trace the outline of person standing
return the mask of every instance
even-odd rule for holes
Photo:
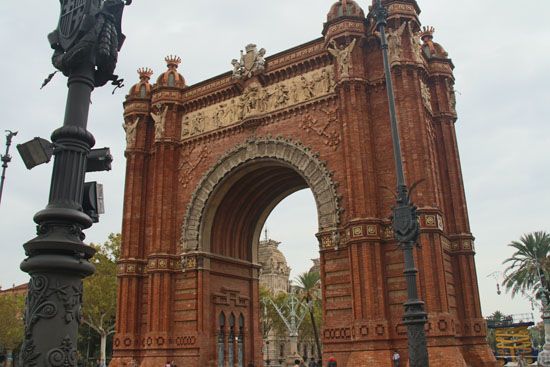
[[[317,367],[317,365],[314,358],[312,357],[310,360],[309,365],[308,363],[308,367]]]
[[[397,350],[395,350],[392,356],[393,366],[395,367],[399,367],[400,363],[400,355]]]
[[[334,357],[330,357],[328,362],[327,367],[337,367],[337,363],[335,358]]]

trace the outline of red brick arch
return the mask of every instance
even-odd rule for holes
[[[140,71],[141,81],[130,92],[124,104],[127,166],[121,256],[118,266],[119,288],[113,366],[121,366],[135,358],[141,367],[155,367],[173,359],[180,366],[207,366],[217,362],[218,349],[236,348],[234,340],[228,341],[228,325],[219,325],[218,315],[242,315],[243,362],[262,366],[262,334],[260,330],[259,271],[255,250],[263,223],[274,206],[292,192],[310,187],[317,207],[323,303],[323,358],[335,357],[340,367],[389,366],[394,349],[407,359],[407,331],[402,318],[407,286],[403,274],[403,256],[395,242],[389,217],[396,198],[387,189],[396,183],[386,88],[379,40],[370,21],[360,12],[344,13],[339,2],[323,28],[323,37],[260,60],[261,45],[247,45],[245,57],[254,70],[243,70],[235,60],[235,70],[187,87],[183,76],[172,86],[164,73],[150,86],[150,70]],[[392,44],[390,52],[406,182],[424,181],[412,195],[420,216],[420,248],[415,248],[419,296],[425,302],[428,321],[426,328],[431,366],[460,367],[493,367],[497,364],[486,342],[474,261],[475,248],[469,222],[457,144],[453,64],[442,47],[432,42],[431,27],[423,31],[431,43],[421,47],[414,35],[420,28],[417,3],[413,0],[384,0],[389,12],[388,31],[401,33],[401,42]],[[167,73],[176,73],[172,62]]]
[[[245,201],[261,199],[253,203],[256,208],[261,208],[261,212],[253,219],[257,222],[253,229],[253,238],[257,240],[259,233],[269,213],[280,201],[293,192],[308,187],[312,190],[318,210],[319,231],[334,231],[338,228],[341,208],[332,175],[317,155],[300,143],[281,138],[262,138],[250,140],[234,148],[218,161],[202,179],[193,194],[183,222],[182,233],[182,252],[194,251],[211,251],[210,235],[214,218],[223,198],[235,183],[248,174],[253,181],[259,176],[263,176],[266,181],[263,187],[254,192],[247,187]],[[283,182],[278,182],[276,177],[281,177]]]

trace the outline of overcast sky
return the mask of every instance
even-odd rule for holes
[[[506,245],[528,231],[550,230],[550,187],[549,158],[550,136],[550,29],[547,18],[550,2],[546,0],[518,2],[514,0],[420,0],[422,24],[436,26],[435,40],[446,48],[456,67],[455,71],[459,120],[456,125],[472,230],[476,238],[478,275],[483,311],[486,315],[498,309],[505,313],[532,312],[527,301],[497,295],[495,281],[487,275],[503,269],[502,261],[513,253]],[[102,243],[111,232],[120,232],[125,165],[122,104],[127,88],[137,81],[136,68],[146,66],[153,68],[156,77],[165,70],[164,56],[175,53],[183,59],[180,71],[190,85],[230,70],[230,62],[250,42],[267,49],[267,56],[319,37],[332,0],[225,1],[136,0],[125,10],[123,29],[128,38],[119,57],[117,73],[126,79],[126,88],[112,96],[110,86],[94,91],[88,128],[95,136],[98,147],[109,146],[115,158],[112,172],[88,175],[87,180],[98,180],[104,184],[106,212],[99,223],[87,232],[87,240]],[[66,79],[59,74],[44,90],[39,90],[42,81],[54,69],[50,62],[51,53],[46,35],[55,28],[59,13],[59,2],[52,0],[11,1],[0,0],[0,43],[3,50],[0,65],[2,82],[0,89],[0,129],[19,130],[13,145],[40,136],[46,138],[62,124],[66,93]],[[0,284],[4,288],[27,281],[27,276],[18,269],[24,256],[21,244],[34,237],[33,215],[47,204],[52,163],[27,171],[12,145],[13,160],[9,167],[0,210],[1,253],[0,258]],[[290,196],[277,207],[268,221],[270,237],[283,242],[281,246],[295,274],[307,270],[311,264],[308,259],[318,256],[315,234],[317,226],[314,201],[309,190]],[[358,3],[366,10],[370,1],[363,0]],[[4,137],[0,146],[4,152]]]

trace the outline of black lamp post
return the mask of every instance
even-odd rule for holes
[[[83,242],[85,237],[82,230],[90,227],[94,221],[83,209],[84,180],[88,164],[90,150],[95,142],[91,133],[86,131],[91,93],[95,87],[103,86],[109,81],[118,86],[122,83],[114,73],[118,53],[124,40],[121,30],[121,22],[124,6],[130,4],[131,0],[63,0],[61,4],[61,14],[57,29],[48,36],[51,45],[54,50],[52,61],[55,67],[68,77],[68,93],[63,126],[52,133],[54,162],[48,206],[33,217],[37,225],[37,237],[23,245],[27,256],[20,268],[31,276],[26,303],[25,318],[25,338],[21,350],[21,366],[76,366],[77,360],[76,351],[78,326],[81,318],[82,288],[82,279],[94,272],[94,266],[88,261],[94,254],[95,250]]]
[[[8,163],[11,162],[11,157],[9,154],[9,149],[11,145],[12,139],[13,137],[17,135],[18,132],[13,132],[9,130],[6,130],[7,133],[6,138],[6,150],[5,155],[1,155],[2,167],[2,171],[0,181],[0,203],[2,196],[5,179],[5,173],[8,166]]]
[[[395,100],[388,54],[388,46],[385,29],[387,25],[387,10],[381,5],[381,0],[377,0],[374,12],[376,27],[380,35],[384,66],[386,86],[388,97],[393,147],[397,178],[397,202],[393,210],[392,224],[396,239],[403,250],[405,266],[404,273],[406,278],[408,299],[404,304],[405,311],[403,318],[404,322],[407,327],[409,358],[409,366],[414,367],[428,367],[429,363],[424,326],[427,322],[427,315],[424,309],[424,303],[418,297],[416,282],[416,275],[418,271],[414,265],[413,248],[419,239],[420,231],[416,209],[411,201],[408,188],[405,182],[397,118],[395,108]]]

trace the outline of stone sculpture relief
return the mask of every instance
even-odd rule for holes
[[[300,127],[309,132],[314,132],[323,139],[326,145],[336,150],[341,141],[341,136],[338,130],[338,126],[333,126],[338,122],[337,116],[338,110],[337,106],[332,108],[320,110],[327,116],[320,120],[311,114],[306,115],[300,124]]]
[[[448,97],[450,111],[455,112],[456,112],[456,94],[453,83],[448,79],[446,81],[447,85]]]
[[[343,44],[338,47],[334,40],[330,41],[333,48],[328,48],[328,52],[332,54],[335,58],[338,64],[339,72],[340,77],[349,77],[349,72],[351,61],[351,54],[354,48],[357,39],[353,39],[351,43],[345,46]]]
[[[207,159],[210,153],[206,145],[201,148],[196,157],[192,158],[195,152],[196,148],[186,149],[181,151],[180,159],[180,163],[178,167],[180,174],[179,181],[185,189],[189,183],[191,178],[193,177],[192,172],[206,159]]]
[[[386,36],[387,36],[388,48],[389,53],[390,63],[400,60],[402,57],[402,39],[405,28],[409,22],[405,22],[396,30],[392,30],[388,29]],[[375,35],[380,38],[381,34],[376,30]]]
[[[254,44],[250,44],[245,47],[246,53],[241,50],[240,62],[235,58],[230,62],[233,66],[233,78],[238,79],[247,79],[264,71],[265,69],[265,60],[264,58],[266,51],[264,48],[257,50],[257,46]]]
[[[420,36],[419,32],[415,33],[412,29],[411,22],[407,22],[407,26],[409,31],[410,36],[411,48],[414,62],[419,63],[423,63],[422,52],[422,46],[420,42]]]
[[[134,120],[133,122],[130,122],[122,125],[126,133],[126,136],[127,148],[131,148],[135,145],[136,139],[137,127],[141,117],[137,116]]]
[[[334,92],[335,84],[332,67],[330,66],[264,88],[258,83],[254,83],[248,86],[240,96],[231,99],[182,116],[181,125],[181,139],[183,140],[205,132],[232,125],[246,118],[256,116],[289,107],[294,104],[305,102]]]
[[[151,112],[151,116],[154,122],[155,130],[155,141],[162,139],[164,137],[165,127],[166,118],[168,110],[168,105],[164,106],[164,111],[162,108],[162,104],[156,104],[156,112]]]
[[[421,93],[424,106],[427,108],[430,113],[434,113],[432,111],[431,99],[431,95],[427,85],[426,85],[424,81],[420,80],[421,88]]]

